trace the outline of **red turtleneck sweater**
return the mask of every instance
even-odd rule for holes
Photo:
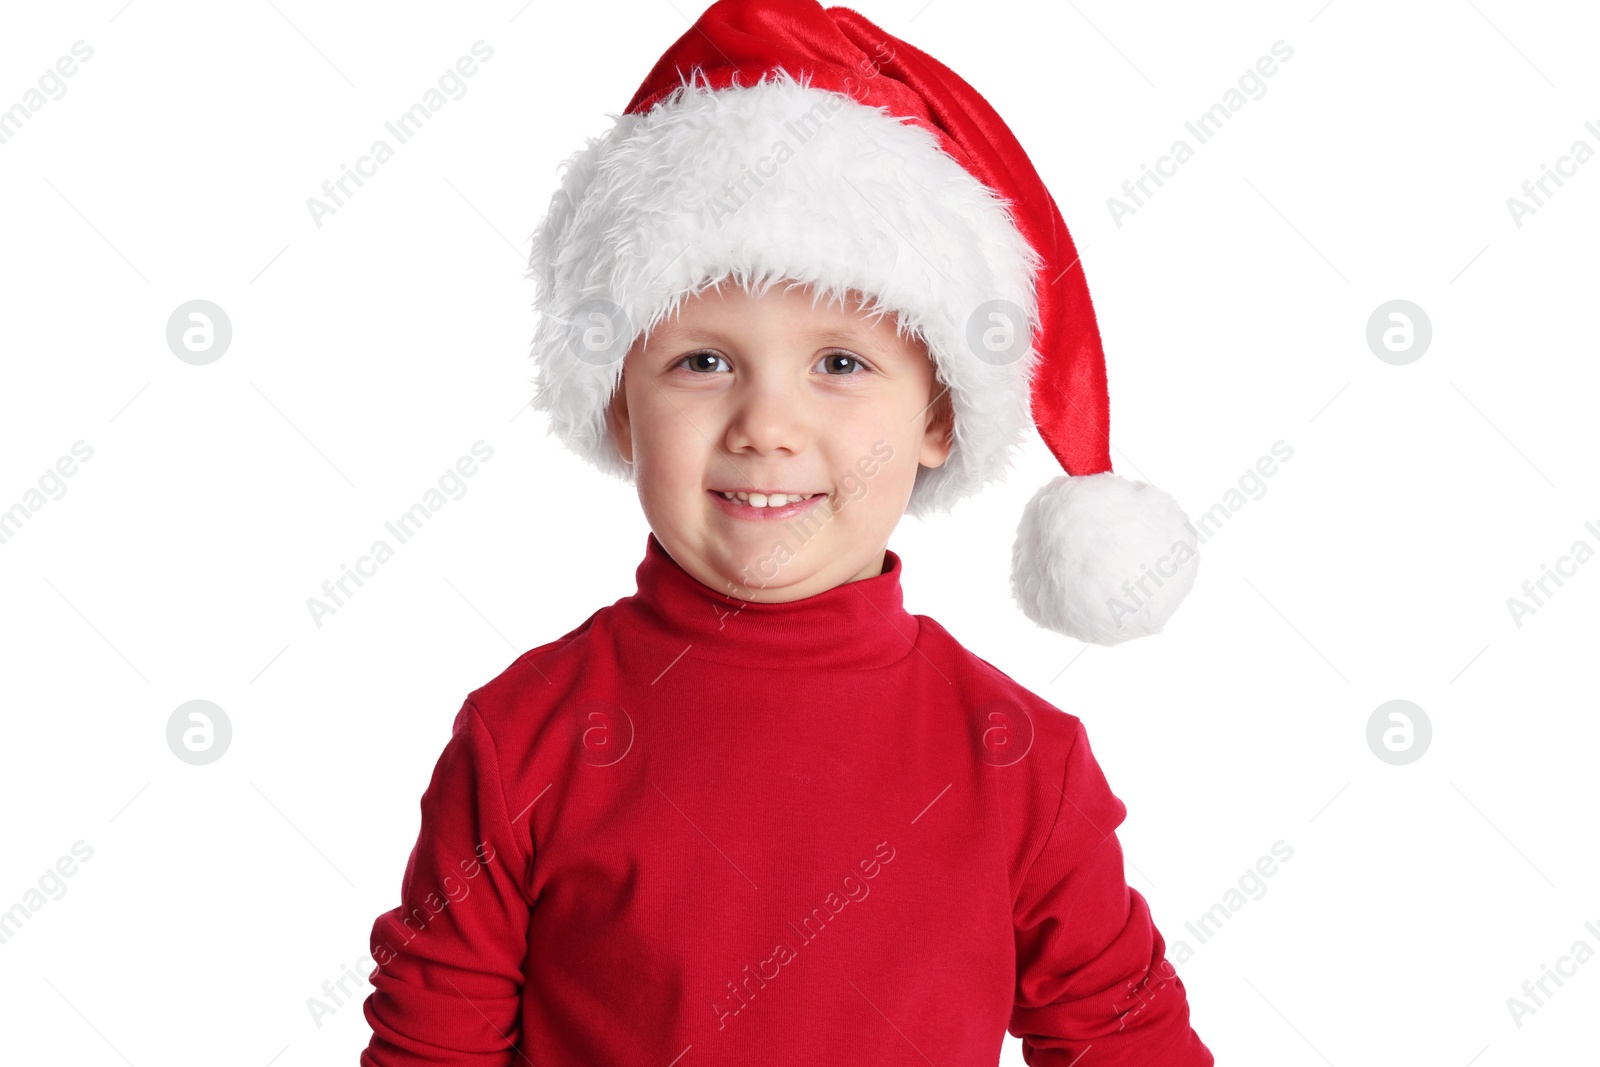
[[[1127,885],[1116,830],[1126,812],[1099,769],[1082,724],[966,650],[934,620],[903,609],[900,557],[888,551],[883,573],[786,604],[748,603],[705,586],[677,565],[651,533],[633,594],[599,610],[571,633],[518,657],[501,675],[468,695],[421,802],[421,833],[405,870],[400,906],[378,917],[371,934],[374,990],[363,1007],[373,1033],[363,1066],[483,1065],[703,1067],[763,1063],[996,1065],[1006,1030],[1022,1038],[1026,1063],[1065,1066],[1091,1050],[1094,1066],[1203,1067],[1214,1060],[1191,1027],[1186,996],[1143,897]]]

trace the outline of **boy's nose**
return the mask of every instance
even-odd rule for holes
[[[768,452],[781,449],[797,452],[803,448],[808,434],[808,420],[804,398],[797,389],[772,382],[746,388],[735,402],[728,423],[726,434],[726,447],[731,451]]]

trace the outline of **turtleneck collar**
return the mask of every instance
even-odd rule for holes
[[[637,592],[613,605],[626,618],[618,639],[625,643],[649,642],[653,661],[660,654],[757,669],[856,670],[886,666],[912,653],[920,624],[902,605],[901,557],[887,549],[881,574],[840,585],[805,598],[784,603],[750,602],[709,587],[679,566],[651,531],[647,536],[645,556],[636,570]]]

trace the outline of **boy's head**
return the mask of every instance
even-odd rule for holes
[[[751,287],[725,280],[683,300],[676,313],[629,347],[607,414],[608,431],[623,460],[631,465],[643,509],[652,530],[676,562],[702,583],[747,600],[784,603],[880,573],[889,536],[907,508],[919,468],[939,468],[951,454],[953,410],[924,341],[899,327],[898,318],[864,311],[865,302],[819,301],[815,290],[789,279]],[[787,503],[775,508],[767,492],[783,492]]]
[[[1101,341],[1078,253],[1055,202],[1020,143],[982,95],[936,60],[849,9],[808,0],[716,0],[658,60],[609,131],[566,160],[561,185],[533,237],[538,377],[534,403],[564,443],[608,473],[635,478],[624,443],[650,468],[639,492],[660,541],[710,585],[739,573],[752,593],[786,598],[871,574],[899,514],[932,517],[1001,478],[1034,429],[1064,470],[1028,501],[1012,549],[1012,591],[1025,614],[1041,626],[1109,645],[1159,631],[1193,582],[1198,534],[1170,495],[1111,473],[1107,382]],[[794,315],[794,292],[706,287],[726,278],[791,280],[837,315],[841,294],[870,294],[872,311],[894,314],[898,341],[926,346],[915,389],[890,401],[870,374],[864,405],[845,383],[805,384],[835,339],[810,336],[817,319]],[[751,568],[761,522],[689,505],[686,488],[827,489],[836,508],[829,531],[797,547],[788,568]],[[912,408],[883,470],[851,480],[847,464],[875,460],[868,432],[900,404]],[[741,325],[733,342],[675,331],[706,330],[705,318]],[[718,354],[670,374],[656,358],[689,356],[700,346]],[[703,434],[673,404],[679,401],[710,426]]]

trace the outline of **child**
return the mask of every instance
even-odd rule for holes
[[[537,403],[563,441],[605,470],[634,480],[649,525],[636,590],[469,693],[422,801],[421,833],[406,869],[400,906],[374,923],[367,1067],[418,1065],[996,1064],[1008,1029],[1031,1065],[1212,1065],[1144,898],[1126,884],[1116,829],[1127,812],[1102,775],[1083,725],[968,651],[936,621],[904,610],[901,559],[886,544],[902,514],[934,514],[1000,476],[1025,431],[1036,428],[1066,470],[1027,506],[1014,553],[1013,592],[1037,623],[1103,645],[1159,631],[1194,579],[1196,534],[1170,496],[1109,473],[1104,360],[1078,258],[1048,192],[999,116],[951,71],[848,10],[794,0],[718,0],[662,58],[610,133],[573,158],[533,246],[539,305]]]

